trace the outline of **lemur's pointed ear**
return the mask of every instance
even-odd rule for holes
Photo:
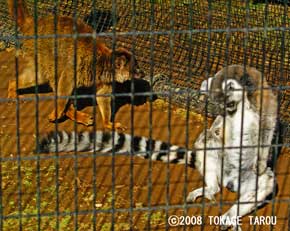
[[[210,94],[208,93],[211,87],[211,85],[213,77],[211,77],[207,79],[202,82],[200,88],[200,93],[202,94],[206,94],[206,95]]]

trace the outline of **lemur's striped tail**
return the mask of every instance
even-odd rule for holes
[[[136,155],[147,159],[151,157],[152,160],[159,160],[164,162],[177,163],[186,163],[186,157],[188,165],[194,167],[195,157],[195,153],[191,150],[187,150],[183,148],[160,141],[156,141],[145,137],[132,136],[128,134],[98,131],[94,132],[70,132],[61,131],[57,132],[50,132],[47,136],[42,138],[39,143],[38,152],[42,153],[46,153],[59,151],[59,152],[82,151],[94,151],[105,153],[109,153],[114,149],[115,152],[129,152],[132,150]],[[113,143],[113,133],[114,135],[114,146]]]

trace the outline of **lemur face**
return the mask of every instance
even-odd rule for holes
[[[236,111],[238,103],[240,103],[243,99],[243,88],[239,83],[239,82],[233,79],[227,79],[222,82],[222,92],[225,97],[225,101],[226,107],[227,112],[231,112],[232,113]]]
[[[244,67],[239,65],[232,65],[227,67],[226,67],[216,73],[214,77],[211,77],[203,81],[200,89],[202,94],[204,94],[208,96],[210,100],[219,104],[221,108],[226,107],[227,112],[234,112],[238,104],[243,98],[243,92],[246,92],[245,96],[249,96],[251,93],[248,88],[252,88],[254,84],[251,74],[249,74],[249,70],[253,72],[253,70]]]

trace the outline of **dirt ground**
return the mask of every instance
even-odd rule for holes
[[[235,199],[236,195],[223,188],[222,194],[217,195],[215,204],[200,200],[193,204],[185,204],[185,197],[190,190],[202,186],[203,182],[197,170],[186,168],[182,165],[169,165],[128,156],[95,156],[90,153],[74,154],[60,153],[56,159],[54,155],[37,155],[32,152],[35,147],[37,128],[40,135],[55,129],[55,124],[49,123],[47,117],[54,106],[53,100],[40,100],[38,107],[38,116],[36,120],[36,101],[9,102],[6,100],[8,79],[13,78],[15,74],[14,51],[0,53],[0,71],[1,75],[0,96],[0,125],[1,185],[1,223],[3,230],[19,230],[20,224],[24,230],[56,230],[76,230],[93,230],[94,224],[97,230],[111,230],[112,221],[116,230],[135,230],[163,230],[168,227],[167,216],[174,215],[205,216],[204,230],[220,230],[217,226],[209,225],[209,216],[219,215],[221,211],[225,211]],[[171,143],[184,146],[186,142],[186,117],[184,112],[176,108],[170,109],[158,101],[152,104],[152,116],[150,120],[150,103],[133,108],[129,105],[123,106],[116,115],[116,120],[129,127],[126,132],[130,132],[133,125],[135,135],[149,136],[150,121],[152,118],[152,138],[167,141],[170,134]],[[277,196],[265,206],[257,211],[257,216],[277,216],[277,224],[273,226],[273,230],[282,231],[289,229],[290,197],[290,151],[285,148],[278,161],[276,168],[276,173],[279,190]],[[198,115],[191,114],[189,118],[188,127],[188,144],[192,143],[202,128],[202,118]],[[249,217],[244,217],[243,222],[243,230],[271,230],[271,226],[267,225],[250,226]],[[74,126],[72,121],[67,120],[58,124],[58,129],[73,130]],[[171,227],[170,230],[199,230],[203,226],[185,226]],[[97,128],[101,129],[99,112],[97,111]],[[83,130],[92,129],[77,124],[76,129]],[[93,113],[93,106],[84,108],[85,112]],[[51,95],[47,93],[41,96]]]

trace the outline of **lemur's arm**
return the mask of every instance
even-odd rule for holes
[[[210,131],[214,133],[215,135],[221,139],[222,139],[224,135],[223,133],[223,129],[224,117],[219,115],[220,116],[217,116],[212,125],[210,129]]]

